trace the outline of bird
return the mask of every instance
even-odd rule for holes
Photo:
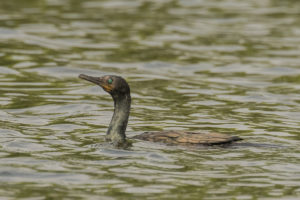
[[[127,139],[125,134],[128,123],[130,113],[131,103],[130,87],[126,80],[120,76],[112,75],[106,75],[98,77],[91,76],[83,74],[79,74],[79,78],[95,84],[103,88],[103,90],[110,94],[114,102],[114,112],[105,136],[106,140],[111,143],[116,147],[127,147],[130,143]],[[204,133],[200,132],[184,131],[169,130],[165,131],[145,132],[131,138],[135,139],[162,143],[169,145],[196,146],[226,145],[238,141],[243,139],[236,136],[231,136],[226,134],[216,133]]]

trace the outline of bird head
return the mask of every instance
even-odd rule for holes
[[[80,78],[88,81],[100,86],[107,92],[113,96],[117,95],[130,93],[130,89],[128,84],[125,80],[125,79],[119,76],[111,75],[106,75],[101,77],[97,77],[89,76],[84,74],[80,74],[79,77]]]

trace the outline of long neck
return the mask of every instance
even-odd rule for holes
[[[131,98],[130,93],[126,94],[118,95],[112,95],[114,102],[114,113],[109,126],[108,131],[107,129],[106,139],[113,142],[113,144],[117,145],[121,145],[125,143],[126,139],[126,137],[125,133],[128,122],[128,120],[130,112]]]

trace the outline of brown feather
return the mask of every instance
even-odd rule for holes
[[[225,134],[215,133],[202,133],[196,132],[176,131],[163,131],[159,132],[145,132],[139,135],[133,137],[133,138],[143,140],[155,142],[159,142],[167,144],[176,145],[176,144],[181,145],[209,145],[228,144],[235,141],[242,140],[242,139],[236,136],[230,136]]]

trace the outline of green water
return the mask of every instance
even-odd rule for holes
[[[12,0],[0,1],[0,199],[195,199],[268,199],[300,199],[300,39],[300,2],[295,0],[223,0],[155,1],[133,0],[128,1],[66,0]],[[130,120],[127,133],[128,137],[147,131],[162,130],[196,130],[206,132],[217,132],[240,136],[253,145],[222,148],[192,148],[169,146],[142,141],[133,141],[133,147],[128,150],[113,149],[104,145],[104,137],[113,109],[112,98],[100,88],[77,78],[80,73],[91,75],[117,74],[123,76],[130,83],[133,101]]]

